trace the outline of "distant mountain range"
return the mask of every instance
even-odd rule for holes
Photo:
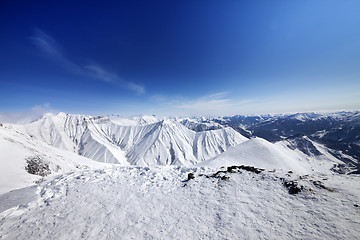
[[[209,119],[206,121],[214,122],[222,125],[231,127],[243,135],[249,138],[256,137],[260,137],[272,142],[287,141],[290,148],[298,149],[309,156],[314,155],[314,156],[322,154],[317,149],[313,142],[320,144],[328,148],[328,152],[343,162],[333,169],[340,172],[345,172],[360,173],[360,112],[356,111],[354,112],[340,112],[324,114],[314,113],[300,113],[289,115],[283,115],[247,116],[238,116]]]

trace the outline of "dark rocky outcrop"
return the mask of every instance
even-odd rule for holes
[[[188,176],[187,181],[188,181],[195,178],[195,175],[193,173],[189,173]]]
[[[297,181],[289,180],[283,180],[284,185],[288,190],[289,194],[296,194],[300,192],[304,189],[303,186],[299,186]]]
[[[41,176],[42,177],[44,177],[50,174],[51,174],[51,172],[48,163],[43,160],[40,156],[33,156],[31,157],[27,157],[26,160],[26,164],[25,169],[28,173]]]

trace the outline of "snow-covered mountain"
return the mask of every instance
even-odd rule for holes
[[[320,154],[314,148],[312,142],[321,145],[326,148],[326,152],[330,153],[334,157],[341,161],[336,167],[337,171],[344,173],[360,173],[360,111],[352,112],[318,113],[303,113],[291,114],[269,115],[260,115],[248,116],[238,115],[230,117],[206,118],[208,119],[194,118],[193,121],[203,122],[207,124],[211,123],[215,123],[232,128],[248,138],[261,137],[273,143],[286,140],[292,143],[287,145],[292,149],[296,148],[309,156],[315,154]]]
[[[200,132],[196,132],[186,127],[177,121],[168,119],[153,123],[147,124],[147,122],[153,122],[154,118],[145,122],[140,119],[135,122],[131,120],[129,125],[119,125],[130,122],[117,119],[115,122],[108,118],[60,113],[56,115],[46,114],[40,119],[29,124],[21,125],[12,125],[13,128],[30,135],[51,145],[65,150],[72,151],[96,161],[108,163],[118,163],[124,165],[130,164],[146,166],[153,165],[191,165],[211,158],[225,151],[230,147],[249,140],[231,128],[223,128]]]

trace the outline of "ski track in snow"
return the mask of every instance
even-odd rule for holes
[[[0,213],[0,239],[210,239],[359,239],[358,230],[360,226],[360,208],[353,205],[359,203],[360,190],[358,176],[332,175],[327,176],[326,186],[335,188],[334,192],[314,187],[312,192],[307,191],[291,196],[278,178],[286,173],[273,173],[265,172],[258,174],[244,171],[240,173],[228,173],[229,181],[220,180],[198,175],[215,173],[216,169],[160,166],[158,167],[118,167],[110,169],[77,171],[51,177],[40,183],[37,188],[27,188],[0,195],[0,201],[5,198],[14,199],[22,193],[26,197],[29,193],[28,203],[22,202],[17,206]],[[184,181],[191,171],[197,176],[188,182]],[[318,175],[314,178],[324,178],[324,176]],[[35,190],[37,197],[33,197]]]

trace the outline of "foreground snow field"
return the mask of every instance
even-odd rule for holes
[[[217,179],[213,174],[219,169],[160,166],[158,167],[120,167],[98,170],[82,170],[48,178],[37,186],[13,191],[0,196],[0,202],[8,205],[2,205],[0,216],[0,239],[216,239],[358,239],[360,224],[360,189],[358,175],[318,175],[302,176],[282,171],[271,172],[265,171],[258,174],[248,171],[221,173]],[[304,190],[294,195],[290,194],[282,182],[296,179]],[[318,180],[322,181],[325,188],[312,184]],[[189,173],[193,173],[195,178],[187,181]]]

